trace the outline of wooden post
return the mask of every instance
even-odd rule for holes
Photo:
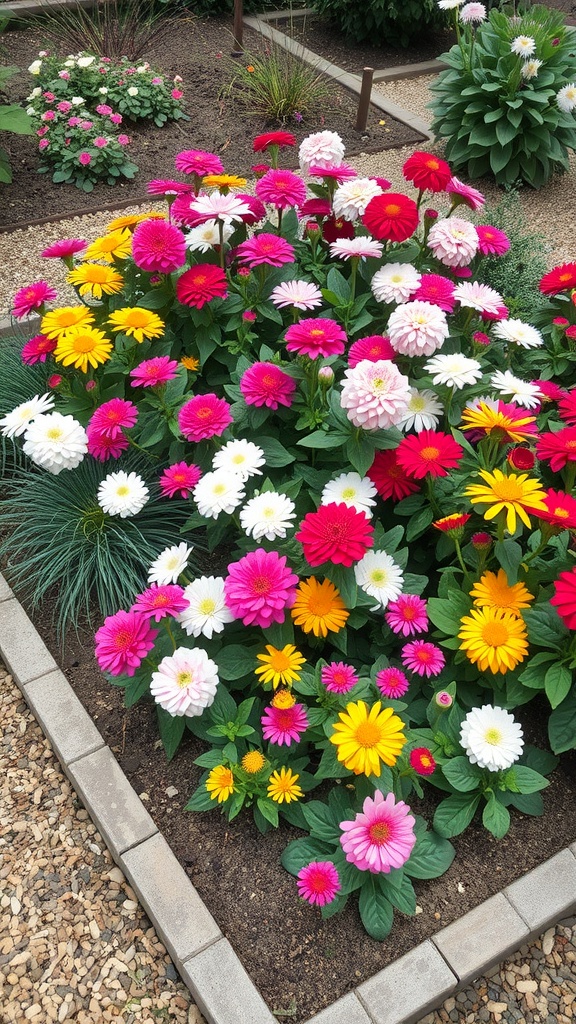
[[[368,115],[371,97],[374,69],[370,67],[366,67],[363,69],[361,89],[359,98],[357,115],[355,127],[357,131],[364,131],[367,125]]]
[[[244,51],[243,48],[243,0],[234,0],[234,14],[233,37],[233,44],[232,57],[241,57]]]

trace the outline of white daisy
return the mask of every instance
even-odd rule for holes
[[[377,603],[371,610],[385,609],[389,602],[397,599],[401,593],[404,582],[403,574],[400,568],[390,555],[382,551],[368,551],[354,567],[354,572],[357,585],[368,595],[376,599]]]
[[[333,199],[333,207],[334,217],[353,222],[363,215],[370,201],[375,197],[383,194],[382,188],[372,178],[362,178],[358,177],[346,182],[338,187],[335,191]]]
[[[118,515],[121,519],[136,515],[142,509],[149,499],[149,491],[141,477],[134,472],[128,473],[121,470],[109,474],[100,484],[97,495],[97,501],[101,508],[111,516]]]
[[[205,253],[216,246],[220,244],[220,236],[217,221],[213,219],[205,221],[205,223],[190,229],[186,237],[186,245],[189,250]],[[228,241],[234,229],[225,223],[223,226],[223,237],[225,242]]]
[[[536,48],[536,43],[534,38],[522,35],[514,38],[511,44],[511,52],[525,58],[531,57],[534,53]]]
[[[515,344],[523,348],[527,349],[539,347],[543,345],[544,341],[542,334],[535,328],[530,325],[525,323],[518,319],[509,319],[500,321],[493,327],[493,334],[501,339]]]
[[[232,473],[226,470],[217,470],[205,474],[194,487],[193,497],[197,504],[199,513],[204,517],[216,519],[223,511],[230,514],[241,504],[245,497],[242,477],[237,473]]]
[[[374,275],[371,282],[371,290],[377,301],[385,303],[405,303],[409,300],[413,293],[417,291],[421,280],[421,275],[412,264],[402,263],[390,263],[380,268]]]
[[[460,6],[465,0],[438,0],[438,5],[439,9],[444,10],[451,10],[455,9]]]
[[[539,70],[543,65],[543,61],[536,59],[524,61],[521,70],[521,75],[526,80],[530,80],[537,77]]]
[[[57,412],[37,415],[27,428],[24,438],[23,450],[33,462],[54,475],[58,475],[64,469],[70,470],[76,468],[83,459],[88,449],[88,437],[82,425],[70,415],[63,415]]]
[[[373,514],[371,509],[376,505],[375,497],[377,493],[376,488],[370,479],[366,477],[362,478],[357,472],[350,472],[341,474],[326,484],[321,495],[321,505],[333,503],[343,503],[359,512],[363,512],[370,519]]]
[[[255,496],[247,502],[240,512],[240,523],[246,534],[258,541],[265,538],[271,541],[277,538],[285,538],[287,530],[293,527],[293,521],[296,517],[294,502],[285,495],[274,491],[267,491]]]
[[[171,546],[164,549],[152,563],[148,572],[148,582],[160,585],[175,584],[188,564],[188,559],[194,547],[183,542],[178,545]]]
[[[567,113],[571,113],[576,107],[576,83],[570,83],[559,90],[556,99],[557,104],[560,110]]]
[[[481,364],[476,360],[466,357],[460,353],[436,355],[424,365],[424,369],[433,376],[433,384],[444,384],[459,390],[467,385],[473,385],[482,375]]]
[[[522,728],[506,710],[496,706],[485,705],[480,708],[473,708],[466,716],[461,726],[460,741],[471,763],[492,771],[506,770],[521,756],[524,745]]]
[[[203,216],[207,220],[217,220],[229,225],[236,221],[241,221],[244,216],[250,213],[250,209],[246,203],[232,194],[223,195],[216,190],[207,195],[198,195],[190,204],[190,209]]]
[[[410,398],[407,413],[396,425],[400,430],[407,431],[413,429],[417,432],[427,429],[435,429],[439,422],[439,417],[443,411],[443,406],[433,391],[427,389],[419,390],[412,387],[410,391]]]
[[[214,470],[224,470],[231,474],[237,474],[244,483],[252,476],[262,475],[261,466],[265,465],[264,451],[253,442],[243,439],[235,439],[226,443],[214,456],[212,464]]]
[[[290,306],[302,310],[309,310],[322,305],[323,300],[321,292],[315,284],[302,280],[283,282],[275,287],[270,295],[271,303],[280,308]]]
[[[222,577],[204,576],[195,580],[184,589],[184,596],[189,602],[188,608],[176,616],[177,620],[188,635],[196,637],[203,635],[209,639],[216,633],[222,632],[225,624],[234,620],[234,616],[225,604],[224,595],[224,581]]]
[[[504,301],[501,295],[494,289],[486,285],[479,282],[464,282],[455,286],[453,295],[455,300],[459,301],[462,307],[470,308],[478,311],[482,313],[497,315],[504,305]]]
[[[515,402],[520,405],[527,408],[538,408],[541,403],[542,397],[538,386],[516,377],[509,371],[497,371],[490,379],[492,386],[500,393],[511,398]]]
[[[333,166],[338,166],[342,163],[345,151],[345,147],[341,138],[337,133],[327,130],[312,134],[304,139],[299,148],[299,161],[302,172],[308,173],[310,166],[317,166],[323,168]]]
[[[11,438],[22,435],[26,430],[35,417],[52,409],[54,405],[54,397],[48,394],[42,396],[36,395],[27,401],[20,404],[0,419],[1,433],[5,436]]]
[[[361,235],[351,239],[341,238],[330,244],[330,255],[336,258],[345,259],[357,258],[364,259],[371,257],[377,258],[381,256],[383,247],[381,243],[373,239]]]
[[[160,663],[157,671],[152,674],[150,691],[156,702],[173,716],[198,716],[213,703],[219,681],[217,665],[202,648],[189,649],[181,647],[175,650],[173,655],[164,657]]]

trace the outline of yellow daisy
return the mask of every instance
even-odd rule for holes
[[[110,314],[109,319],[112,329],[134,337],[136,341],[140,343],[147,339],[159,338],[164,334],[165,323],[154,313],[141,307],[125,307]]]
[[[98,238],[86,248],[82,256],[82,261],[97,260],[103,260],[110,263],[115,259],[122,260],[126,259],[131,255],[132,241],[131,233],[129,229],[126,228],[113,231],[106,235]]]
[[[316,636],[327,637],[328,631],[337,632],[346,624],[350,612],[346,608],[338,590],[330,580],[318,581],[314,576],[300,582],[296,591],[296,599],[290,611],[295,624],[300,626],[306,634],[311,632]]]
[[[219,804],[227,800],[235,790],[234,777],[231,769],[223,765],[219,765],[212,769],[205,783],[206,787],[211,799],[217,799]]]
[[[211,174],[203,177],[202,182],[204,186],[216,188],[226,192],[230,189],[237,189],[244,188],[247,183],[247,179],[234,175],[223,173],[221,174]]]
[[[122,229],[135,227],[144,220],[157,219],[166,219],[166,215],[159,212],[150,211],[145,213],[139,214],[121,216],[116,218],[107,225],[106,232],[114,232]]]
[[[379,700],[370,709],[365,702],[361,701],[348,703],[345,710],[339,714],[339,720],[334,725],[334,733],[329,740],[337,746],[337,758],[348,769],[357,775],[361,774],[381,776],[381,761],[390,766],[394,765],[406,741],[404,722],[389,708],[383,708]]]
[[[62,307],[49,311],[42,317],[40,329],[42,334],[51,339],[57,338],[65,332],[74,327],[81,326],[86,326],[94,323],[94,315],[87,306],[82,305],[73,307]]]
[[[196,358],[191,356],[183,356],[180,361],[181,365],[191,372],[195,372],[199,369],[200,365],[200,361]]]
[[[266,762],[264,755],[258,749],[253,749],[244,755],[241,761],[241,765],[245,772],[252,775],[256,774],[262,770]]]
[[[90,291],[94,298],[99,300],[104,295],[112,295],[121,291],[124,283],[123,277],[110,267],[97,263],[82,263],[67,275],[67,282],[77,287],[81,297]]]
[[[518,410],[517,415],[512,415],[489,407],[485,402],[479,402],[478,408],[465,408],[462,413],[462,424],[461,429],[465,431],[474,430],[482,430],[488,436],[494,435],[504,441],[511,441],[520,442],[534,435],[533,425],[536,421],[536,416],[528,415],[522,410]]]
[[[530,602],[535,599],[522,582],[510,585],[505,571],[501,567],[497,574],[490,572],[485,573],[470,592],[476,607],[488,607],[508,611],[515,615],[519,615],[521,610],[530,607]]]
[[[490,607],[472,608],[470,614],[461,618],[461,628],[458,637],[461,641],[460,649],[464,651],[468,659],[483,672],[488,670],[495,674],[513,670],[528,654],[528,644],[525,621],[508,611]]]
[[[291,686],[293,682],[300,679],[299,670],[306,660],[293,644],[287,644],[280,650],[270,645],[266,646],[267,654],[258,654],[256,659],[264,663],[255,669],[255,674],[260,677],[260,682],[264,684],[272,683],[275,690],[280,684]]]
[[[103,332],[91,326],[79,326],[70,329],[58,339],[58,343],[54,353],[55,360],[66,366],[71,365],[85,373],[88,371],[88,366],[95,368],[109,359],[113,349],[113,345]]]
[[[302,789],[297,783],[299,775],[292,772],[290,768],[283,767],[278,771],[273,771],[269,779],[267,794],[272,800],[278,803],[284,802],[289,803],[298,799],[304,795]]]
[[[517,515],[522,523],[529,527],[531,523],[526,511],[527,508],[535,512],[548,510],[545,502],[546,494],[538,480],[529,478],[527,474],[515,474],[505,475],[499,468],[492,471],[480,470],[479,475],[486,483],[477,485],[469,485],[464,492],[473,505],[484,504],[490,506],[484,513],[485,520],[492,520],[502,511],[506,510],[506,528],[511,535],[516,531]]]

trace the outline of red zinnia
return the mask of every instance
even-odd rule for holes
[[[451,534],[456,533],[461,537],[465,526],[472,514],[463,513],[452,513],[433,522],[433,527],[439,530]]]
[[[427,776],[434,773],[436,766],[436,762],[430,750],[424,747],[420,747],[412,750],[409,755],[409,764],[418,775]]]
[[[39,362],[46,362],[47,355],[55,350],[58,343],[56,339],[50,339],[42,334],[38,334],[29,340],[23,347],[21,353],[22,361],[28,365],[33,365]]]
[[[183,273],[178,279],[176,285],[176,297],[182,304],[200,309],[208,302],[215,298],[225,298],[227,294],[227,282],[225,272],[219,267],[213,264],[198,264]]]
[[[348,354],[348,364],[350,368],[354,368],[357,364],[363,360],[368,360],[374,362],[385,359],[392,360],[396,357],[397,353],[393,349],[387,336],[379,335],[374,335],[359,339],[351,345]]]
[[[403,194],[390,192],[377,196],[370,200],[361,221],[367,229],[376,239],[403,242],[411,236],[418,226],[419,217],[417,205],[413,200]]]
[[[290,326],[286,332],[285,337],[287,350],[314,359],[321,356],[325,358],[340,355],[344,352],[347,338],[345,333],[334,320],[323,318],[306,318]]]
[[[294,536],[301,542],[306,560],[312,566],[318,566],[329,561],[349,567],[362,558],[368,548],[372,546],[374,529],[363,512],[359,512],[343,503],[332,502],[321,506],[316,512],[308,513],[301,523],[299,532]]]
[[[556,267],[551,271],[543,276],[539,284],[540,291],[546,295],[554,295],[559,293],[576,287],[576,262],[562,264]]]
[[[280,148],[296,145],[296,137],[291,133],[284,131],[276,131],[261,134],[254,138],[253,143],[253,152],[262,152],[271,146],[277,146]]]
[[[397,455],[400,466],[411,476],[417,479],[421,479],[427,475],[434,477],[447,476],[449,470],[457,467],[463,454],[463,449],[450,435],[429,430],[423,430],[419,434],[406,436],[397,447]]]
[[[230,411],[230,404],[213,393],[194,396],[179,410],[178,421],[181,432],[187,440],[196,442],[216,436],[221,436],[233,420]]]
[[[514,469],[521,470],[531,470],[534,466],[536,461],[534,452],[528,448],[521,445],[512,448],[507,455],[507,461]]]
[[[385,499],[392,499],[397,502],[419,490],[418,484],[412,479],[408,477],[404,469],[399,465],[395,449],[385,449],[376,453],[374,462],[366,474],[376,487],[378,494]]]
[[[312,198],[307,200],[299,209],[299,217],[304,218],[304,217],[315,216],[327,217],[330,215],[331,207],[329,200],[321,198]]]
[[[403,167],[403,174],[406,180],[412,182],[416,188],[438,193],[444,191],[452,176],[452,172],[448,164],[443,160],[432,154],[422,151],[416,151],[408,158]]]
[[[355,238],[355,228],[353,223],[342,218],[335,218],[333,215],[326,218],[322,225],[322,234],[325,241],[331,243],[339,239],[346,238]]]
[[[548,489],[545,499],[546,511],[538,510],[534,513],[538,518],[555,526],[571,530],[576,530],[576,500],[570,495],[562,491],[557,491],[553,489]]]
[[[568,629],[576,629],[576,566],[572,570],[561,573],[559,579],[555,581],[554,586],[555,594],[550,600],[550,604],[554,606],[558,614]]]
[[[558,405],[558,411],[561,418],[571,426],[576,426],[576,389],[572,389],[562,395]]]
[[[569,461],[576,461],[576,427],[567,427],[555,433],[549,432],[541,434],[537,443],[536,454],[538,459],[548,461],[553,472],[557,472],[564,468]]]

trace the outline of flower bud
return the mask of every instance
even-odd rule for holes
[[[327,388],[330,387],[334,380],[334,372],[331,366],[321,366],[318,372],[318,378],[319,382],[322,386]]]
[[[96,381],[92,380],[88,380],[90,381],[86,382],[85,389],[88,393],[96,388]]]
[[[569,324],[569,320],[564,317],[558,316],[553,319],[552,323],[556,326],[563,327],[567,327]]]
[[[510,466],[518,470],[530,470],[534,467],[536,459],[534,452],[529,448],[519,445],[511,449],[507,455],[507,460]]]
[[[257,320],[257,314],[251,310],[247,310],[242,313],[242,319],[247,322],[251,323]]]
[[[473,333],[473,339],[474,343],[485,346],[489,345],[491,340],[489,336],[483,332],[479,331]]]
[[[424,213],[424,219],[428,221],[434,221],[438,218],[439,214],[437,210],[431,209],[427,209]]]
[[[478,532],[472,535],[471,542],[475,550],[479,552],[485,552],[491,549],[493,541],[491,536],[487,533],[482,531],[483,532]]]
[[[446,710],[450,708],[454,704],[454,699],[449,692],[445,690],[442,690],[437,692],[434,696],[434,701],[437,707]]]
[[[53,374],[48,377],[47,384],[49,388],[54,389],[58,388],[61,383],[63,379],[61,375],[57,374]]]

